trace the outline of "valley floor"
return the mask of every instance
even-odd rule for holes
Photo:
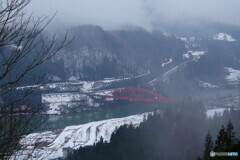
[[[35,160],[39,160],[46,159],[44,160],[56,159],[64,156],[63,149],[71,149],[69,150],[80,148],[78,147],[90,146],[99,141],[102,136],[103,140],[109,142],[112,134],[116,129],[125,124],[131,124],[137,127],[144,119],[144,117],[149,113],[142,113],[144,114],[139,114],[121,118],[117,118],[87,123],[81,125],[69,126],[64,129],[57,130],[53,131],[47,131],[39,133],[35,133],[28,135],[22,139],[21,144],[24,146],[22,151],[17,152],[12,158],[12,159],[16,158],[20,160],[26,159],[30,158]],[[212,118],[215,113],[220,117],[227,108],[219,108],[217,109],[213,109],[207,110],[206,115],[208,118]]]

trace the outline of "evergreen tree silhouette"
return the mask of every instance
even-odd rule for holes
[[[213,144],[212,137],[209,131],[205,139],[205,148],[204,152],[203,157],[204,160],[210,160],[211,159],[210,154],[210,153],[213,149]]]
[[[215,146],[214,151],[221,152],[227,147],[227,143],[228,139],[227,141],[228,138],[226,130],[223,124],[217,136],[217,140],[215,142]]]
[[[226,129],[227,135],[227,149],[228,151],[231,147],[232,146],[233,146],[236,140],[235,136],[235,132],[233,130],[234,128],[232,123],[230,119],[229,121]]]

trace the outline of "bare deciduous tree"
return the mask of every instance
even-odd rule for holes
[[[57,40],[55,35],[50,37],[43,34],[43,32],[54,16],[52,18],[44,17],[35,19],[31,16],[26,16],[24,9],[30,2],[32,0],[2,0],[0,3],[0,159],[7,159],[15,152],[20,149],[19,142],[23,135],[30,133],[33,129],[37,127],[38,123],[33,123],[32,119],[35,115],[35,111],[28,112],[24,106],[28,104],[26,97],[33,92],[31,88],[18,95],[16,92],[16,87],[29,73],[32,70],[46,61],[50,59],[61,49],[66,46],[69,42],[67,39],[67,33],[63,38],[63,40],[59,41]]]

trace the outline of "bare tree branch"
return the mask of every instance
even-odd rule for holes
[[[30,113],[25,105],[33,105],[29,103],[28,97],[33,94],[38,94],[30,88],[21,92],[16,92],[17,85],[35,68],[50,59],[64,47],[70,43],[67,39],[67,32],[61,41],[57,40],[56,35],[50,36],[46,36],[43,32],[54,17],[55,15],[49,18],[47,17],[35,18],[32,16],[26,16],[23,9],[29,4],[31,0],[3,0],[0,4],[0,159],[7,159],[20,148],[19,143],[20,139],[26,134],[30,133],[44,121],[41,119],[33,121],[36,117],[39,107],[35,104]]]

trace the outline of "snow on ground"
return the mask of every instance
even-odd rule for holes
[[[214,36],[213,37],[214,40],[219,40],[233,42],[237,40],[233,38],[232,37],[232,36],[226,33],[220,33]]]
[[[188,58],[193,57],[194,60],[196,61],[201,58],[201,56],[205,55],[205,52],[203,51],[188,51],[187,53],[183,54],[183,58],[186,59],[190,59]]]
[[[212,117],[216,114],[215,113],[219,116],[222,116],[224,111],[226,110],[230,110],[226,108],[218,108],[216,109],[211,109],[206,111],[207,118],[214,118]]]
[[[201,56],[205,54],[205,52],[203,51],[190,51],[190,53],[194,56]]]
[[[203,106],[208,109],[219,108],[240,108],[239,103],[240,105],[240,96],[238,95],[228,95],[226,96],[221,96],[213,98],[207,99],[203,101]]]
[[[166,62],[161,65],[163,67],[166,65],[171,64],[169,63],[173,62],[173,59],[171,58],[170,57],[169,61]]]
[[[143,73],[136,76],[119,78],[120,79],[112,78],[108,78],[103,80],[95,81],[76,81],[68,82],[50,83],[43,85],[35,85],[20,87],[17,88],[17,90],[32,89],[38,89],[42,91],[46,91],[51,90],[53,91],[50,91],[55,93],[42,94],[42,103],[45,107],[46,108],[44,113],[51,114],[60,114],[63,112],[68,112],[68,109],[82,105],[92,107],[99,107],[100,104],[96,102],[89,96],[86,94],[91,93],[104,94],[109,93],[110,90],[106,91],[102,90],[107,87],[113,83],[131,79],[135,78],[139,78],[147,75],[151,73],[148,71]],[[114,99],[108,98],[107,101],[111,101]]]
[[[99,107],[99,104],[92,99],[91,97],[86,94],[76,93],[50,93],[48,94],[42,94],[42,104],[47,107],[46,112],[48,114],[61,114],[63,111],[64,109],[64,112],[68,112],[67,109],[74,108],[72,107],[77,106],[84,105],[90,107]]]
[[[180,68],[184,66],[189,62],[192,61],[192,60],[188,61],[187,61],[180,64],[174,67],[166,72],[160,76],[148,82],[149,85],[153,85],[162,80],[164,81],[164,80],[168,78],[169,75],[175,72]]]
[[[38,89],[42,90],[42,91],[51,89],[51,90],[55,89],[54,90],[62,92],[63,91],[75,91],[88,92],[99,89],[109,86],[112,82],[116,82],[120,80],[119,79],[115,79],[111,81],[104,80],[100,81],[82,81],[68,82],[50,83],[43,85],[34,85],[19,87],[17,87],[17,90],[22,90],[31,88],[34,89]]]
[[[136,76],[133,78],[139,78],[147,75],[151,73],[149,70],[147,72]]]
[[[72,76],[67,79],[70,81],[78,81],[78,78],[76,76]]]
[[[14,44],[10,46],[13,47],[11,48],[18,50],[22,50],[23,48],[23,46],[21,45],[16,45]]]
[[[199,81],[199,86],[200,86],[204,88],[218,88],[218,86],[216,85],[211,84],[203,81]]]
[[[138,78],[150,74],[150,70],[146,72],[139,75],[126,77],[120,78],[110,78],[102,80],[96,81],[73,81],[66,82],[50,83],[42,85],[33,85],[27,86],[17,87],[17,90],[31,89],[35,89],[46,90],[53,89],[57,91],[63,92],[64,91],[78,91],[83,93],[90,92],[108,87],[110,85],[115,82],[118,82],[135,78]],[[73,80],[74,80],[74,77],[70,77],[72,81]]]
[[[190,58],[190,53],[189,52],[184,54],[183,55],[184,60],[186,57],[186,59]]]
[[[160,81],[166,81],[168,78],[168,76],[177,71],[178,71],[179,68],[183,67],[190,62],[194,61],[198,61],[196,60],[201,59],[199,58],[205,54],[205,52],[203,51],[188,51],[188,53],[184,54],[183,57],[185,54],[186,59],[187,57],[190,58],[190,54],[192,58],[193,56],[193,58],[178,65],[174,67],[158,77],[148,82],[149,85],[153,85]]]
[[[62,149],[68,147],[75,149],[79,148],[81,146],[89,146],[99,141],[102,136],[104,141],[110,141],[111,135],[116,129],[125,124],[131,124],[137,126],[143,121],[144,117],[147,113],[143,113],[145,114],[134,115],[122,118],[118,118],[100,121],[79,125],[66,127],[65,129],[56,131],[48,131],[40,133],[35,133],[28,135],[22,139],[20,143],[23,145],[23,150],[16,153],[15,155],[18,160],[28,159],[39,160],[46,160],[58,158],[63,156]],[[34,146],[35,142],[42,144],[33,151],[31,150]],[[25,145],[29,146],[26,149]],[[28,157],[30,155],[33,157]]]
[[[110,89],[108,90],[100,90],[96,92],[93,93],[93,94],[105,96],[103,95],[112,95],[112,93],[115,89]],[[121,89],[122,88],[118,88],[116,89]]]
[[[76,101],[85,97],[87,95],[82,94],[66,93],[51,93],[49,94],[42,94],[42,103],[47,103],[62,102],[67,102]]]
[[[18,90],[22,90],[27,89],[25,90],[32,89],[36,89],[40,87],[40,85],[32,85],[28,86],[24,86],[15,88]]]
[[[203,51],[189,51],[190,53],[193,57],[195,61],[198,61],[201,57],[202,56],[206,53]]]
[[[181,39],[179,40],[186,42],[187,40],[187,38],[185,37],[177,37],[177,39]]]
[[[226,77],[226,80],[230,83],[235,84],[236,83],[237,85],[240,80],[240,70],[236,70],[232,68],[225,67],[225,68],[228,72],[229,73]]]

